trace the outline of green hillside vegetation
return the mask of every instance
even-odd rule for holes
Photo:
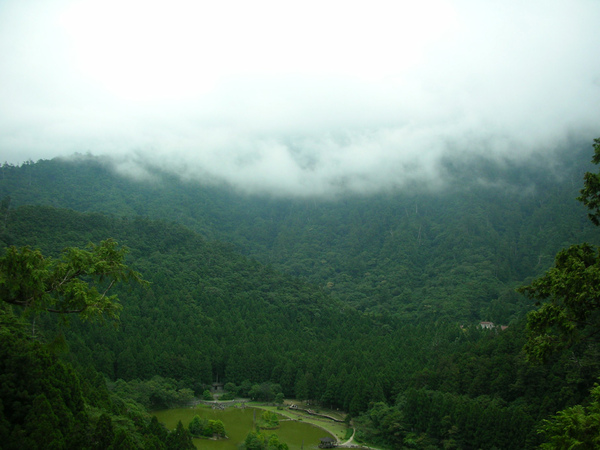
[[[72,161],[55,159],[16,167],[4,165],[0,182],[0,197],[10,196],[12,205],[42,204],[88,212],[101,212],[120,217],[145,217],[177,222],[197,232],[205,238],[233,244],[238,251],[280,271],[303,278],[357,309],[415,320],[435,321],[442,317],[468,323],[484,319],[503,324],[521,316],[528,304],[513,291],[526,279],[540,274],[551,265],[557,251],[573,242],[597,242],[595,228],[586,219],[585,207],[575,201],[585,170],[589,170],[589,146],[583,151],[575,147],[555,164],[561,170],[551,170],[540,161],[540,167],[512,167],[508,164],[482,160],[463,167],[459,161],[445,162],[448,184],[442,191],[428,191],[424,185],[400,191],[368,196],[349,196],[331,199],[282,199],[238,193],[227,188],[180,181],[174,176],[147,167],[147,177],[140,179],[117,175],[106,160],[82,156]]]
[[[204,392],[214,379],[230,383],[239,395],[266,399],[266,391],[348,412],[358,428],[356,438],[386,448],[533,448],[545,439],[536,430],[556,423],[546,421],[559,411],[585,407],[599,372],[596,343],[584,342],[550,354],[544,364],[532,364],[522,349],[527,341],[525,316],[534,303],[514,290],[551,267],[554,254],[563,246],[582,241],[595,242],[596,229],[587,221],[585,209],[574,200],[582,183],[572,181],[585,165],[574,164],[562,180],[538,178],[528,193],[470,186],[442,194],[389,194],[366,198],[288,201],[244,196],[221,188],[182,184],[164,174],[154,174],[153,183],[118,177],[96,159],[84,158],[76,162],[50,161],[2,167],[0,237],[2,246],[28,246],[57,261],[65,247],[85,248],[109,239],[128,249],[124,263],[149,283],[121,283],[110,288],[121,308],[118,321],[91,324],[78,314],[24,313],[22,306],[2,304],[2,380],[13,380],[2,384],[0,436],[14,448],[35,448],[43,435],[58,448],[70,448],[69,432],[79,448],[101,448],[100,435],[133,448],[158,448],[188,445],[190,436],[185,424],[170,433],[151,420],[146,410],[183,404]],[[28,425],[28,414],[49,417],[38,428]],[[477,326],[482,319],[510,325],[486,330]]]
[[[583,360],[575,367],[566,356],[543,368],[529,365],[520,351],[525,341],[523,326],[517,323],[500,333],[472,326],[462,329],[455,322],[407,323],[398,318],[362,313],[344,306],[321,289],[247,259],[219,243],[210,243],[179,225],[155,222],[145,219],[125,219],[29,205],[10,211],[5,230],[17,246],[30,240],[50,255],[57,255],[60,248],[80,244],[79,235],[95,241],[108,233],[129,246],[129,264],[149,281],[149,287],[133,285],[117,290],[123,307],[119,327],[101,326],[71,318],[69,327],[63,328],[70,351],[62,357],[81,367],[91,366],[116,382],[112,387],[116,393],[126,394],[147,408],[173,406],[186,397],[184,387],[201,396],[205,385],[218,377],[247,388],[246,395],[255,383],[268,380],[280,385],[287,397],[316,401],[345,410],[356,416],[381,402],[402,413],[401,429],[419,423],[403,410],[408,393],[423,395],[446,395],[455,402],[490,403],[498,414],[526,414],[530,421],[519,421],[523,429],[514,435],[516,443],[533,434],[531,423],[566,406],[585,399],[597,369],[595,360]],[[48,315],[38,318],[38,329],[51,341],[61,321]],[[466,428],[461,428],[462,443],[474,438]],[[490,436],[478,423],[471,427],[485,438]],[[471,408],[473,420],[480,421],[480,410]],[[369,428],[368,424],[362,433],[373,441]],[[170,388],[161,380],[172,380]],[[444,437],[432,434],[436,440]]]
[[[138,448],[157,449],[182,449],[195,447],[180,444],[186,440],[187,431],[175,430],[171,433],[151,418],[144,407],[126,395],[117,395],[108,390],[105,378],[90,366],[75,368],[58,356],[56,343],[31,339],[30,326],[14,315],[4,302],[0,302],[0,437],[3,449],[104,449],[109,448],[134,449]]]

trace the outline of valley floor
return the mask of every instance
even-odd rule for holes
[[[342,422],[337,422],[313,415],[310,415],[300,410],[289,409],[292,404],[297,404],[300,402],[293,400],[287,400],[284,404],[284,409],[279,409],[274,406],[269,406],[256,402],[250,402],[246,405],[257,408],[276,412],[292,420],[302,421],[318,427],[328,432],[336,437],[337,441],[337,448],[345,448],[366,449],[377,450],[373,447],[370,447],[358,444],[354,442],[355,428],[352,428],[352,434],[348,439],[348,427]],[[330,410],[320,410],[323,414],[343,420],[344,415],[338,411]]]

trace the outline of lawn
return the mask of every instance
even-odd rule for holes
[[[306,408],[302,404],[293,400],[286,400],[282,409],[275,406],[267,406],[258,402],[250,402],[246,405],[258,408],[276,412],[290,419],[302,421],[319,427],[327,431],[336,436],[339,441],[343,441],[347,440],[347,432],[348,428],[344,422],[335,422],[331,420],[310,415],[302,411],[289,409],[290,404],[297,404],[302,408]],[[345,416],[337,411],[320,408],[314,412],[329,415],[336,418],[343,419]]]

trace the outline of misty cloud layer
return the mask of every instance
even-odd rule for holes
[[[27,2],[12,0],[0,3],[0,158],[12,163],[82,153],[113,156],[118,170],[143,177],[143,167],[159,166],[188,179],[229,184],[240,189],[284,195],[321,195],[347,191],[374,192],[416,182],[434,186],[444,181],[440,162],[447,157],[466,158],[474,154],[519,163],[563,150],[570,139],[589,140],[600,135],[600,32],[597,27],[600,3],[592,1],[520,2],[433,1],[423,2],[371,2],[352,7],[342,2],[308,2],[292,8],[277,2],[226,2],[217,6],[202,2],[70,1]]]

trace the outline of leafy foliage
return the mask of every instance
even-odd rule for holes
[[[271,411],[266,410],[262,412],[260,421],[259,422],[259,427],[263,429],[273,429],[278,428],[280,424],[279,422],[279,418],[277,414]]]
[[[247,436],[244,442],[244,448],[247,450],[288,450],[288,445],[284,443],[280,442],[278,436],[275,434],[266,435],[268,434],[263,434],[257,431],[251,431]]]
[[[105,385],[96,386],[95,372],[77,371],[48,351],[42,343],[28,339],[23,332],[23,324],[3,303],[0,333],[0,434],[3,448],[10,449],[64,448],[68,449],[91,448],[109,448],[118,437],[122,445],[132,440],[141,440],[148,415],[136,416],[112,403]],[[126,439],[121,432],[126,432]]]
[[[47,311],[62,314],[78,314],[85,319],[94,319],[105,315],[111,318],[118,318],[121,308],[116,295],[109,296],[108,292],[117,282],[142,281],[140,274],[128,268],[124,263],[126,249],[119,249],[116,242],[108,239],[98,245],[90,244],[88,250],[73,248],[65,249],[60,260],[54,261],[50,258],[45,258],[39,250],[33,250],[28,247],[17,248],[13,246],[9,247],[0,259],[0,298],[7,303],[24,307],[27,313],[34,314]]]
[[[136,403],[138,403],[148,410],[169,408],[186,405],[192,401],[194,397],[194,393],[191,389],[184,387],[181,383],[169,378],[164,378],[156,375],[149,380],[139,380],[137,379],[127,382],[119,378],[116,382],[108,382],[108,389],[118,397],[131,400]]]
[[[167,450],[194,450],[195,448],[192,440],[192,436],[189,431],[189,430],[184,427],[180,420],[177,425],[175,430],[173,431],[167,436],[166,445]]]
[[[594,225],[600,225],[600,173],[586,172],[584,176],[584,188],[580,191],[581,195],[577,198],[590,210],[588,216]],[[592,162],[597,165],[600,164],[600,138],[594,139],[594,154],[592,158]]]
[[[595,358],[598,345],[597,337],[600,332],[600,249],[585,243],[578,245],[574,245],[558,253],[554,266],[543,276],[521,290],[539,302],[549,298],[538,310],[531,312],[528,316],[528,341],[525,349],[531,359],[546,361],[552,353],[577,346],[584,348],[577,353]],[[578,405],[562,410],[550,420],[546,420],[540,430],[548,440],[541,448],[597,448],[600,442],[600,430],[598,426],[598,401],[600,397],[600,390],[596,386],[592,391],[590,407]],[[579,198],[591,211],[588,216],[595,225],[600,225],[599,217],[600,195],[600,175],[587,172],[584,178],[584,187]],[[592,161],[596,164],[600,164],[600,139],[595,139],[594,144],[595,153]]]
[[[558,253],[554,266],[542,277],[533,281],[529,286],[522,287],[520,291],[537,300],[540,308],[528,314],[528,330],[530,337],[526,350],[533,359],[546,360],[552,352],[571,347],[575,343],[590,340],[600,332],[600,250],[586,243],[572,246]],[[551,301],[541,304],[541,300],[549,299]]]
[[[188,426],[188,428],[191,434],[196,437],[209,437],[224,438],[226,434],[224,423],[220,420],[210,420],[201,418],[196,414]]]
[[[576,405],[561,411],[550,419],[544,420],[539,432],[546,435],[548,442],[541,445],[541,449],[596,449],[600,447],[600,386],[595,386],[591,392],[591,401],[588,406]]]
[[[557,254],[554,267],[548,270],[544,276],[533,281],[530,285],[518,289],[531,298],[537,300],[537,307],[543,300],[550,299],[538,309],[528,314],[528,327],[529,337],[526,350],[531,359],[546,360],[552,352],[563,350],[583,341],[589,341],[600,332],[600,248],[584,243],[577,245],[573,245]],[[584,177],[584,187],[578,200],[582,201],[592,212],[587,215],[595,225],[600,225],[598,211],[600,204],[600,174],[587,172]],[[600,139],[594,139],[595,152],[592,163],[600,164]]]
[[[38,340],[31,340],[25,334],[26,322],[12,313],[11,302],[0,302],[0,438],[5,449],[31,449],[46,448],[55,449],[108,448],[137,449],[148,443],[147,448],[164,448],[170,442],[176,448],[180,448],[181,439],[162,429],[155,424],[146,429],[149,416],[144,408],[131,399],[109,395],[104,379],[92,369],[77,371],[50,352],[53,347]],[[22,276],[11,264],[7,264],[5,259],[4,264],[16,271],[12,273],[20,279],[28,279],[35,270],[28,263],[21,266],[26,276]],[[40,251],[35,251],[36,258],[43,260]],[[46,260],[42,266],[54,266]],[[26,259],[32,255],[25,250]],[[42,279],[48,276],[45,269]],[[77,252],[74,248],[71,255]]]
[[[435,448],[514,448],[526,442],[533,423],[532,419],[519,408],[507,407],[504,402],[486,397],[471,398],[448,393],[421,389],[407,391],[397,405],[390,407],[383,403],[377,403],[356,421],[361,424],[360,436],[371,441],[397,448],[425,448],[423,439]]]

